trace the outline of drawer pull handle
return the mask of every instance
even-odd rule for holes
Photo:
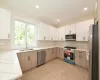
[[[28,61],[30,61],[30,56],[28,56]]]

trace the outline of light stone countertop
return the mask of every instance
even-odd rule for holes
[[[35,48],[32,50],[18,51],[20,50],[12,50],[6,51],[8,50],[4,51],[6,50],[0,51],[0,80],[14,80],[21,77],[22,75],[22,71],[18,60],[17,53],[23,52],[27,51],[25,52],[30,51],[45,49],[57,47],[60,47],[58,46],[49,46],[51,47],[47,47]]]
[[[17,56],[17,54],[18,50],[11,50],[13,51],[9,50],[11,51],[0,51],[0,80],[14,80],[22,76],[22,73],[19,63]]]
[[[22,73],[20,65],[18,60],[17,53],[24,52],[32,51],[37,50],[46,49],[51,48],[58,47],[60,46],[52,46],[48,47],[45,47],[33,48],[33,50],[27,50],[23,51],[15,50],[4,51],[0,51],[0,80],[14,80],[21,77],[22,75]],[[87,50],[79,49],[75,49],[78,50],[85,51]],[[59,48],[64,48],[62,47],[61,47]]]
[[[89,52],[89,50],[85,49],[76,49],[74,50],[84,51]]]

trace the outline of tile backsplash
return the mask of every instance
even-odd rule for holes
[[[7,50],[11,48],[10,40],[8,39],[0,39],[0,50]]]
[[[84,49],[88,50],[89,49],[88,46],[88,42],[84,42],[70,41],[57,41],[59,42],[55,41],[37,41],[37,47],[42,47],[55,46],[59,46],[63,47],[68,46],[77,47],[79,49]],[[0,50],[4,50],[11,49],[11,44],[9,39],[5,40],[0,40]]]
[[[48,46],[46,47],[51,46],[56,46],[57,44],[57,42],[55,41],[37,41],[37,47],[44,47]]]
[[[65,47],[66,46],[77,47],[79,49],[84,49],[88,50],[89,48],[89,42],[88,41],[84,42],[78,41],[59,41],[58,43],[57,41],[57,46]]]

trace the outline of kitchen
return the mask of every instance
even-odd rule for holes
[[[21,4],[20,5],[20,0],[18,3],[17,1],[13,2],[12,0],[5,1],[7,0],[3,0],[0,5],[1,6],[0,11],[0,27],[1,25],[0,33],[1,31],[0,38],[0,80],[62,80],[67,80],[65,79],[72,80],[89,80],[90,75],[89,76],[90,71],[89,60],[89,42],[90,26],[95,23],[96,25],[96,15],[94,9],[96,1],[92,1],[90,5],[90,1],[87,1],[87,4],[82,0],[78,2],[78,0],[76,0],[76,3],[72,1],[69,1],[69,4],[65,3],[60,0],[57,2],[59,3],[54,3],[51,1],[44,1],[44,2],[48,3],[44,5],[42,1],[37,0],[33,0],[34,4],[30,1],[26,0],[26,2]],[[71,7],[73,8],[77,10],[78,11],[72,11],[68,10],[64,12],[65,8],[67,9],[67,6],[64,5],[70,5],[75,5],[73,7],[69,6],[69,10]],[[96,72],[91,75],[96,74],[97,74],[97,75],[92,77],[96,77],[95,80],[97,80],[99,75]],[[71,15],[65,16],[65,15],[67,13]],[[54,6],[54,10],[50,9]],[[33,11],[28,9],[33,8]],[[54,15],[56,19],[54,22]],[[59,14],[55,15],[58,11]],[[76,7],[74,7],[78,4],[80,4]],[[55,8],[54,5],[58,5]],[[82,5],[80,8],[78,6]],[[68,19],[65,18],[68,17]],[[50,11],[47,10],[49,9]],[[47,14],[44,13],[46,12]],[[76,14],[71,14],[74,13]],[[98,71],[98,66],[97,69]]]

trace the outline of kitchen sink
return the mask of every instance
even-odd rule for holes
[[[22,49],[18,51],[24,51],[33,50],[35,49]]]

